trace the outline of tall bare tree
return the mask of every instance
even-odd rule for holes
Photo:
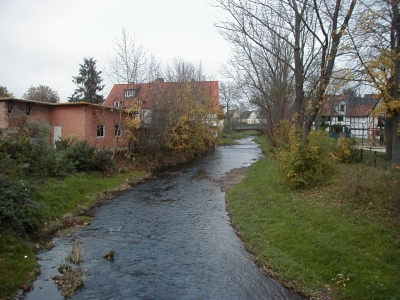
[[[108,75],[112,81],[121,84],[127,84],[127,88],[136,88],[142,83],[147,81],[149,82],[154,80],[160,76],[161,63],[145,49],[142,43],[135,36],[131,37],[129,33],[123,28],[122,33],[120,38],[116,38],[113,42],[114,46],[114,56],[109,57],[109,68]],[[135,101],[130,101],[130,104],[126,103],[125,106],[130,111],[135,111],[139,112],[139,119],[143,119],[142,111],[137,105]],[[122,120],[122,113],[124,105],[121,98],[120,115],[119,126],[121,126]],[[114,143],[114,155],[117,146],[118,136],[116,136]],[[133,133],[129,131],[131,142],[134,138]],[[136,127],[140,127],[140,124],[134,121]]]
[[[307,143],[307,138],[317,113],[323,101],[325,92],[333,71],[335,60],[339,52],[340,41],[347,28],[357,0],[222,0],[216,0],[217,6],[223,9],[230,18],[221,22],[216,25],[227,39],[235,46],[240,45],[255,47],[273,57],[289,67],[294,78],[295,99],[293,105],[293,118],[298,128],[303,129],[303,141]],[[269,39],[277,40],[278,45],[285,45],[292,50],[292,58],[288,61],[282,58],[282,53],[277,53],[268,43]],[[255,75],[250,75],[253,80]],[[289,77],[286,82],[291,82]]]
[[[191,62],[186,61],[179,57],[175,57],[170,64],[167,65],[164,71],[164,76],[167,81],[176,82],[204,81],[208,79],[204,72],[201,62],[197,65]]]

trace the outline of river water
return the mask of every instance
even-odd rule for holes
[[[42,269],[42,273],[34,285],[34,290],[26,295],[24,299],[63,299],[50,277],[58,275],[57,266],[63,262],[68,253],[70,244],[79,240],[84,250],[84,262],[80,265],[86,271],[86,283],[83,289],[73,295],[71,299],[302,299],[261,272],[254,263],[230,224],[230,220],[225,207],[225,196],[216,180],[232,169],[249,165],[263,156],[256,144],[249,138],[241,139],[239,145],[227,147],[219,147],[202,158],[188,164],[161,172],[156,177],[139,184],[122,195],[96,208],[94,221],[87,227],[77,230],[74,234],[54,239],[56,247],[49,251],[40,254]],[[110,250],[115,251],[115,261],[108,261],[102,257]]]

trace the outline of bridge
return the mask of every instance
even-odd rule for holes
[[[260,124],[236,124],[231,126],[233,131],[240,132],[251,130],[256,130],[262,132],[263,132],[263,126]]]

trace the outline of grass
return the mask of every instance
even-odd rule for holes
[[[227,145],[225,146],[233,145],[237,144],[236,140],[248,136],[258,136],[262,134],[258,131],[254,130],[247,130],[249,131],[240,132],[232,131],[228,133],[221,133],[220,138],[220,145]]]
[[[22,287],[23,284],[29,285],[36,278],[38,267],[36,256],[32,251],[30,247],[26,245],[22,239],[13,233],[10,232],[6,233],[2,232],[0,236],[0,299],[4,299],[7,297],[14,296],[16,290]]]
[[[80,212],[86,209],[96,201],[94,194],[116,188],[123,184],[128,180],[144,176],[146,172],[136,171],[105,178],[98,174],[91,174],[83,173],[71,175],[64,180],[53,179],[51,178],[44,182],[31,181],[31,185],[35,187],[35,196],[34,200],[42,204],[41,212],[43,216],[43,222],[45,226],[53,226],[57,224],[62,217],[73,212]],[[26,242],[12,233],[1,233],[0,238],[0,299],[4,299],[7,297],[13,297],[18,289],[25,285],[30,286],[36,277],[36,270],[37,266],[36,257],[32,249],[28,246]]]
[[[70,213],[75,210],[86,210],[95,200],[93,196],[96,193],[108,190],[120,186],[127,180],[144,175],[144,172],[136,172],[134,173],[126,173],[111,177],[105,178],[99,174],[80,173],[69,176],[65,180],[61,180],[50,178],[43,184],[36,185],[35,190],[36,191],[35,200],[36,201],[42,204],[42,212],[46,220],[51,221],[56,221],[61,218],[66,214]]]
[[[66,259],[69,262],[75,264],[80,264],[83,260],[84,251],[82,247],[80,241],[76,242],[71,245],[71,251],[69,255]]]
[[[228,207],[234,224],[249,250],[255,254],[258,263],[266,272],[276,277],[289,287],[307,296],[320,296],[328,293],[332,299],[399,299],[400,291],[400,260],[398,210],[398,182],[393,174],[388,171],[363,165],[338,165],[336,178],[329,185],[304,191],[292,191],[282,184],[276,170],[277,161],[266,158],[252,165],[245,179],[227,194]]]

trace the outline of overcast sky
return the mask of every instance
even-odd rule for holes
[[[111,89],[112,83],[107,80],[108,58],[113,55],[113,40],[121,36],[122,28],[142,42],[144,47],[164,64],[171,62],[173,58],[178,56],[197,65],[201,61],[205,72],[220,81],[221,77],[218,72],[229,56],[229,46],[213,26],[221,16],[219,10],[211,6],[212,0],[7,0],[0,0],[0,86],[4,86],[18,98],[21,98],[30,86],[46,85],[57,91],[63,103],[71,95],[76,87],[72,81],[72,76],[77,76],[84,57],[93,57],[97,62],[97,71],[103,71],[103,82],[107,84],[106,91]]]

